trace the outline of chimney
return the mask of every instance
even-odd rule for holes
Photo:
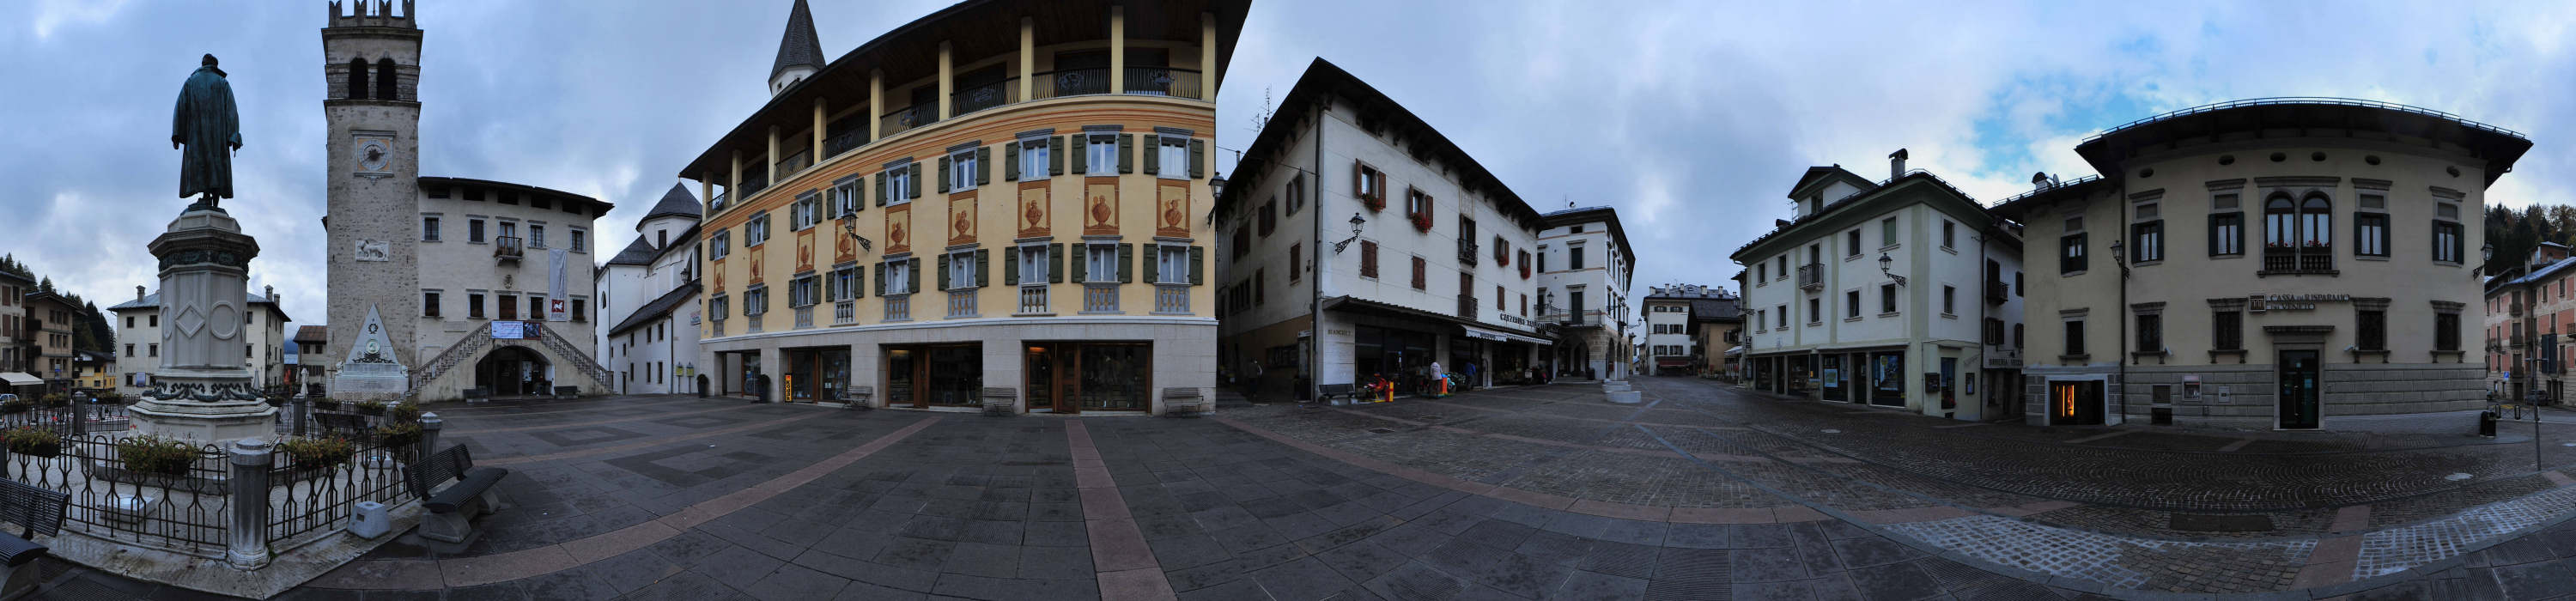
[[[263,296],[269,300],[273,304],[281,304],[274,291],[273,285],[264,285],[263,290]]]
[[[2031,179],[2031,182],[2035,189],[2046,189],[2050,180],[2049,176],[2044,172],[2035,172]]]
[[[136,300],[139,301],[144,299],[146,295],[146,287],[141,285],[135,286],[136,292]]]
[[[1906,162],[1909,157],[1909,152],[1905,149],[1901,148],[1890,155],[1891,173],[1890,180],[1901,177],[1907,173]]]

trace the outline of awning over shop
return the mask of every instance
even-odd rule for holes
[[[1541,345],[1552,345],[1553,341],[1540,338],[1506,332],[1502,332],[1461,325],[1461,329],[1466,337],[1503,342],[1520,342]]]
[[[43,380],[32,375],[20,372],[0,373],[0,382],[4,382],[8,386],[31,386],[44,384]]]
[[[1747,347],[1743,346],[1737,346],[1727,350],[1724,354],[1729,355],[1741,355],[1746,351]]]

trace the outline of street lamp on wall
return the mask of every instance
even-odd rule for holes
[[[1363,230],[1366,219],[1362,214],[1355,212],[1350,221],[1352,228],[1352,233],[1351,237],[1334,244],[1334,249],[1337,254],[1343,252],[1350,243],[1356,240]]]
[[[1882,252],[1882,256],[1877,260],[1883,274],[1900,286],[1908,285],[1905,277],[1893,274],[1892,269],[1893,259],[1887,254]]]

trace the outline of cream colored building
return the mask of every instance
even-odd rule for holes
[[[962,410],[991,404],[1014,411],[1157,413],[1174,394],[1213,394],[1216,323],[1205,254],[1216,239],[1206,217],[1211,207],[1217,83],[1249,3],[1239,0],[1159,2],[976,0],[949,6],[825,62],[810,13],[797,2],[766,84],[774,97],[679,170],[710,200],[704,224],[704,315],[698,360],[712,392],[798,402],[852,402],[856,393],[875,406]]]
[[[137,285],[135,300],[107,307],[117,331],[114,365],[120,373],[114,383],[117,391],[129,397],[138,395],[151,385],[151,374],[161,366],[162,317],[159,305],[160,295]],[[267,295],[249,294],[244,302],[255,309],[245,313],[244,366],[251,374],[253,387],[263,387],[286,384],[286,325],[290,320],[270,287],[263,290]]]
[[[2026,224],[2034,260],[2028,273],[2029,368],[2023,386],[2029,422],[2056,425],[2113,424],[2169,416],[2177,423],[2292,430],[2368,424],[2367,415],[2416,420],[2424,414],[2471,411],[2481,407],[2485,366],[2467,360],[2485,346],[2479,266],[2485,190],[2531,146],[2521,135],[2440,112],[2376,102],[2334,99],[2266,99],[2197,107],[2132,122],[2087,139],[2074,149],[2103,176],[2064,181],[2036,176],[2039,189],[1996,205],[1995,214]]]
[[[1604,206],[1564,209],[1545,214],[1532,259],[1537,281],[1538,322],[1555,326],[1550,356],[1542,362],[1565,378],[1624,379],[1635,368],[1637,333],[1645,329],[1635,322],[1629,292],[1636,266],[1634,252],[1626,237],[1616,209]]]

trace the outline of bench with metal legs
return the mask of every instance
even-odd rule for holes
[[[510,474],[507,469],[487,467],[476,468],[466,447],[460,444],[428,455],[406,469],[406,483],[427,511],[420,526],[420,535],[430,540],[458,545],[467,545],[479,534],[472,526],[471,519],[507,508],[496,484]]]

